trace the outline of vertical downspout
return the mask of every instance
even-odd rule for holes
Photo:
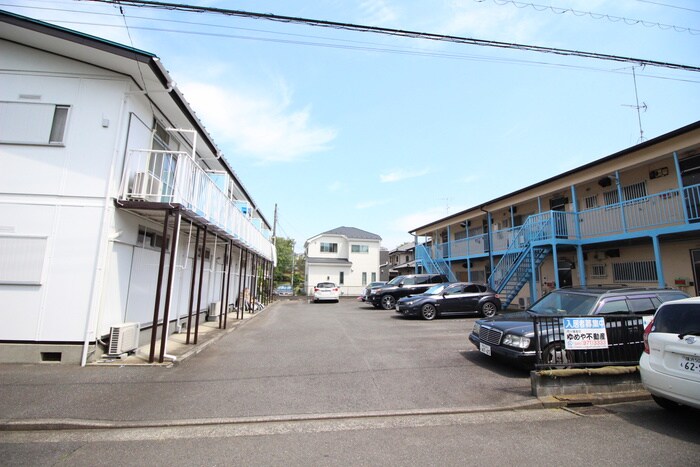
[[[471,258],[470,251],[469,228],[469,220],[465,220],[465,236],[466,246],[467,268],[467,274],[468,272],[467,280],[471,283]]]
[[[167,344],[169,333],[169,318],[172,295],[177,254],[180,230],[181,214],[179,210],[175,214],[173,229],[169,267],[168,278],[166,289],[166,298],[164,308],[164,313],[161,337],[159,363],[163,363],[166,352]],[[175,360],[175,357],[167,356],[173,360]]]
[[[683,207],[684,222],[688,225],[689,221],[688,205],[685,201],[685,197],[684,186],[677,152],[674,151],[673,155],[674,157],[674,162],[677,176],[677,180],[679,189],[679,194],[681,198],[681,202]]]
[[[487,225],[489,252],[489,261],[491,274],[490,272],[489,277],[489,282],[491,287],[493,288],[493,284],[492,275],[494,267],[493,260],[493,251],[492,234],[492,230],[491,226],[492,224],[492,220],[491,213],[487,211]]]
[[[413,235],[414,239],[414,273],[418,274],[418,263],[415,259],[416,255],[415,252],[417,251],[418,243],[417,235],[415,234]],[[387,277],[388,275],[388,270],[387,272]],[[381,276],[380,279],[381,281]]]
[[[162,236],[163,240],[161,247],[159,266],[156,288],[156,293],[151,331],[151,340],[149,354],[149,363],[154,363],[155,359],[155,351],[157,336],[158,321],[163,277],[165,260],[165,256],[167,249],[167,234],[170,214],[171,214],[170,210],[166,210],[164,219]]]
[[[530,262],[531,270],[530,291],[530,295],[531,303],[533,303],[537,300],[536,277],[535,256],[534,252],[534,248],[530,248]]]
[[[204,265],[205,261],[206,245],[208,230],[207,226],[205,224],[202,245],[202,254],[200,260],[199,282],[198,289],[197,307],[195,311],[195,324],[194,345],[196,345],[198,341],[198,333],[200,314],[203,283]]]
[[[448,244],[447,245],[448,265],[449,269],[452,274],[454,274],[452,271],[452,245],[451,228],[448,224],[447,229],[447,240]],[[451,279],[450,275],[447,279]]]
[[[97,317],[101,300],[102,290],[102,286],[104,283],[104,277],[107,272],[105,265],[107,260],[104,256],[107,254],[106,249],[108,241],[107,230],[108,214],[111,203],[111,192],[112,182],[116,167],[116,162],[119,151],[119,147],[114,148],[107,185],[105,190],[104,205],[102,212],[102,219],[99,237],[99,243],[96,257],[95,274],[90,295],[90,306],[85,326],[84,339],[81,360],[81,367],[85,366],[87,362],[87,355],[91,338],[96,337],[98,331],[97,327],[99,323]],[[127,95],[125,94],[121,104],[118,119],[119,124],[116,129],[117,138],[121,134],[123,125],[124,113],[126,107]]]
[[[580,222],[579,210],[575,186],[571,185],[571,192],[573,201],[574,217],[576,235],[576,239],[577,261],[579,265],[579,280],[580,286],[585,287],[586,283],[585,267],[583,253]]]
[[[555,288],[560,288],[559,275],[558,261],[557,244],[555,240],[552,245],[553,249],[553,262],[554,268],[555,284]]]
[[[196,279],[197,267],[198,252],[199,240],[200,228],[197,224],[196,239],[195,237],[194,257],[192,263],[192,274],[188,312],[188,314],[186,344],[189,345],[190,343],[191,329],[192,319],[194,300],[194,295]]]
[[[620,208],[620,213],[623,233],[627,233],[627,229],[626,218],[624,208],[624,203],[623,192],[620,178],[618,170],[615,173],[617,187],[618,197]]]
[[[662,259],[659,240],[657,235],[653,235],[652,238],[653,246],[655,257],[655,262],[657,274],[658,288],[665,288],[665,280],[663,272],[663,268]]]

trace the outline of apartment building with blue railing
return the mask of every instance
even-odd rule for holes
[[[415,238],[417,270],[446,274],[453,280],[486,282],[500,294],[506,307],[521,308],[558,287],[599,285],[679,288],[693,296],[700,293],[700,126],[697,122],[524,188],[422,226],[411,231]]]

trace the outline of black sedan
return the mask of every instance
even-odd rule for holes
[[[402,298],[396,302],[396,312],[408,316],[419,316],[426,320],[431,320],[437,317],[450,315],[477,314],[487,317],[493,317],[501,308],[501,302],[498,295],[485,285],[465,282],[437,284],[421,294]]]

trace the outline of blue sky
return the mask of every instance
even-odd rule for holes
[[[0,1],[0,8],[129,45],[158,55],[270,223],[277,203],[279,211],[278,236],[294,238],[299,252],[307,238],[342,225],[378,233],[389,250],[411,238],[407,231],[639,143],[640,134],[631,64],[386,36],[248,19],[123,6],[124,18],[117,7],[85,1],[55,0]],[[695,0],[545,0],[524,2],[499,0],[330,0],[298,1],[246,0],[190,1],[182,3],[560,48],[700,66],[700,3]],[[649,67],[636,69],[637,89],[644,139],[650,139],[700,119],[700,73]]]

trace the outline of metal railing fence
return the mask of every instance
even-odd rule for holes
[[[637,365],[644,348],[643,340],[644,322],[643,315],[604,315],[608,347],[603,349],[570,350],[565,348],[565,341],[567,332],[564,328],[564,318],[593,318],[589,316],[533,316],[533,322],[535,337],[536,360],[535,369],[598,367],[609,366],[632,366]]]

